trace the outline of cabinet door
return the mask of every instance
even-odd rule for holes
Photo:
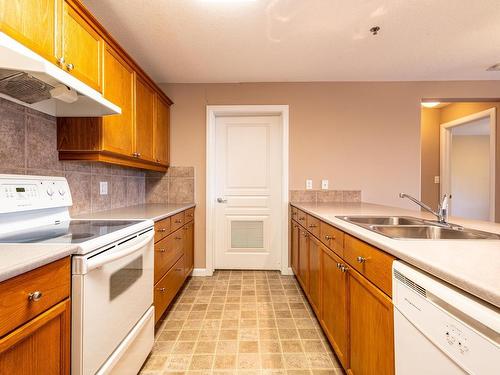
[[[143,159],[153,161],[153,128],[155,120],[155,91],[143,80],[138,76],[136,76],[136,107],[135,112],[136,116],[135,123],[135,151],[140,159]]]
[[[299,281],[304,289],[307,293],[309,290],[309,235],[307,231],[299,227],[299,271],[298,273]]]
[[[291,266],[293,271],[295,275],[298,275],[299,269],[299,228],[298,224],[294,223],[294,221],[291,221]]]
[[[348,270],[349,278],[349,292],[350,342],[350,368],[353,374],[358,375],[380,374],[389,375],[394,374],[394,345],[393,322],[393,308],[391,300],[382,292],[361,275],[352,269]]]
[[[185,269],[185,273],[187,277],[190,274],[194,267],[194,222],[192,221],[183,226],[183,230],[185,231],[184,238],[184,249]]]
[[[48,310],[14,331],[0,339],[0,374],[34,375],[39,374],[69,374],[70,370],[70,301],[67,299]]]
[[[155,125],[154,130],[154,157],[155,161],[164,165],[169,165],[169,152],[170,148],[169,144],[170,140],[170,108],[168,104],[158,95],[156,95],[156,109],[157,113]]]
[[[100,92],[102,91],[102,65],[104,44],[104,40],[84,18],[65,0],[63,4],[62,39],[62,56],[65,58],[62,67],[77,78],[90,86]]]
[[[317,315],[320,311],[321,307],[321,264],[321,247],[320,249],[321,243],[317,239],[310,235],[309,248],[309,293],[311,304]]]
[[[59,48],[56,41],[56,33],[59,28],[60,18],[61,0],[0,0],[0,30],[4,32],[41,56],[53,63],[56,63],[56,54]]]
[[[122,113],[118,115],[106,116],[102,118],[103,123],[102,146],[103,150],[112,152],[128,156],[133,156],[134,124],[134,114],[133,110],[134,96],[134,71],[121,56],[109,46],[106,46],[104,57],[104,97],[121,107]]]
[[[325,246],[321,244],[321,261],[322,265],[321,274],[322,286],[321,290],[322,296],[322,307],[320,317],[323,327],[327,336],[344,368],[348,368],[349,363],[348,346],[348,333],[347,274],[339,269],[337,265],[342,263],[341,259]]]

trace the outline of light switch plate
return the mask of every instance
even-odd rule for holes
[[[327,179],[323,179],[321,182],[321,188],[324,190],[328,190],[329,186],[329,181]]]
[[[106,181],[100,181],[100,195],[107,195],[108,193],[108,182]]]
[[[440,176],[434,176],[434,182],[435,184],[439,184],[440,182]]]
[[[313,183],[311,179],[306,179],[306,190],[312,190],[313,188]]]

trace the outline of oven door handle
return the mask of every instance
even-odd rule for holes
[[[90,259],[86,261],[86,271],[85,273],[89,272],[106,264],[127,256],[132,254],[143,248],[145,246],[152,241],[154,235],[153,233],[147,234],[145,239],[138,243],[126,249],[126,250],[114,252],[107,256],[106,255],[100,256],[95,257],[94,259]]]

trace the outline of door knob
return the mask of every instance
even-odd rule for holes
[[[227,203],[227,199],[224,199],[219,197],[218,199],[217,197],[217,202],[220,203]]]

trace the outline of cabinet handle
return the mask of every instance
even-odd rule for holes
[[[342,265],[341,263],[336,263],[337,270],[338,269],[340,269]]]
[[[305,233],[302,235],[306,238],[309,236],[308,233]]]
[[[175,237],[175,240],[180,240],[183,238],[181,237]]]
[[[298,220],[303,221],[305,220],[305,217],[299,217]]]
[[[140,158],[141,157],[141,153],[137,153],[136,157]]]
[[[363,256],[358,256],[356,259],[358,263],[362,263],[366,262],[366,258],[362,257]]]
[[[346,266],[342,264],[340,268],[341,272],[345,273],[346,272],[350,269]]]
[[[175,271],[178,272],[183,271],[183,269],[181,268],[176,268]]]
[[[159,252],[161,253],[165,253],[166,251],[166,249],[160,249]]]
[[[311,224],[310,223],[309,228],[315,228],[318,226],[315,224]]]
[[[66,65],[66,67],[68,71],[72,71],[74,69],[74,65],[71,63],[70,63]]]
[[[158,291],[163,292],[161,293],[165,292],[166,289],[163,287],[162,288],[158,288]]]
[[[31,293],[29,293],[28,298],[29,301],[33,301],[34,302],[39,301],[42,297],[43,296],[42,292],[37,290]]]
[[[182,222],[182,220],[180,219],[178,219],[173,222],[177,224],[183,223]]]
[[[297,216],[297,212],[292,212],[292,216]]]
[[[329,235],[326,235],[324,236],[325,240],[329,240],[327,241],[331,240],[333,240],[336,238],[334,237]]]
[[[57,62],[60,66],[64,64],[65,60],[64,57],[59,57],[58,59],[57,57]]]
[[[157,231],[162,233],[166,231],[166,229],[164,228],[159,228]]]

